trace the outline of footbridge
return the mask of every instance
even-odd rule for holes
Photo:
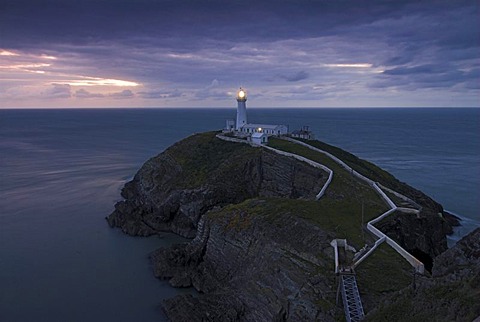
[[[372,234],[378,238],[374,244],[366,246],[358,252],[347,244],[346,240],[342,239],[334,239],[331,244],[335,251],[335,272],[339,278],[337,301],[338,303],[338,296],[341,292],[347,322],[354,321],[361,321],[364,317],[363,307],[357,285],[354,269],[370,255],[381,244],[385,242],[395,250],[411,264],[419,274],[424,274],[424,264],[404,249],[393,240],[373,225],[396,211],[419,215],[422,207],[416,203],[411,199],[374,181],[358,172],[337,157],[328,152],[315,147],[301,141],[286,137],[282,137],[282,139],[301,145],[327,156],[354,176],[365,182],[375,190],[386,203],[390,209],[367,223],[367,228]],[[217,137],[222,140],[248,144],[255,147],[262,147],[273,151],[279,154],[295,158],[327,172],[329,176],[321,191],[317,194],[316,199],[319,200],[324,194],[332,180],[333,176],[333,171],[324,165],[320,164],[302,156],[280,150],[267,146],[254,144],[245,140],[227,137],[218,133]],[[387,195],[384,191],[388,192],[401,200],[401,207],[397,206]],[[356,256],[349,256],[354,253]]]
[[[344,272],[340,274],[340,287],[342,295],[344,309],[346,320],[348,322],[352,322],[361,321],[364,317],[364,312],[360,296],[357,285],[356,280],[355,274],[353,272],[349,273]]]
[[[356,250],[347,243],[346,239],[333,239],[330,245],[334,248],[335,262],[335,273],[339,276],[339,280],[337,298],[337,304],[338,302],[338,297],[341,293],[346,320],[347,322],[351,322],[361,321],[364,317],[364,312],[356,280],[353,264],[353,254]]]

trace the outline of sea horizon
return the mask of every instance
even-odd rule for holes
[[[206,107],[200,106],[195,107],[181,106],[183,107],[169,106],[156,107],[150,106],[124,107],[114,106],[110,107],[106,106],[100,107],[0,107],[0,110],[83,110],[116,110],[114,109],[124,110],[133,109],[131,110],[146,109],[222,109],[235,109],[235,107],[219,106]],[[296,110],[309,109],[341,109],[339,110],[348,109],[480,109],[480,106],[358,106],[354,107],[350,106],[338,107],[313,107],[291,106],[264,106],[256,107],[249,106],[248,109],[292,109]]]
[[[0,311],[7,320],[51,319],[53,311],[58,319],[71,320],[108,319],[114,313],[123,315],[126,320],[141,319],[148,322],[162,319],[158,306],[161,301],[187,290],[173,289],[167,282],[154,279],[147,255],[156,249],[182,240],[168,234],[147,238],[132,238],[108,226],[104,218],[112,212],[115,202],[121,200],[120,191],[146,160],[160,153],[176,142],[194,133],[223,129],[226,119],[235,118],[235,108],[196,108],[182,109],[142,108],[117,109],[20,109],[0,110],[1,193],[5,197],[0,200],[0,282],[4,286],[0,294]],[[248,108],[250,121],[275,124],[288,123],[291,131],[308,124],[318,140],[337,146],[379,166],[413,187],[422,191],[444,206],[446,210],[465,218],[463,223],[450,238],[450,242],[457,240],[479,225],[480,202],[476,192],[480,190],[480,139],[478,135],[480,109],[465,108],[411,109],[393,108],[309,109],[274,109]]]

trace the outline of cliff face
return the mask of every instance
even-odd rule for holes
[[[419,215],[408,214],[397,212],[381,221],[375,226],[388,236],[393,239],[413,255],[424,263],[425,267],[428,271],[432,271],[433,259],[448,248],[445,236],[451,230],[451,226],[447,221],[442,219],[439,214],[425,207]]]
[[[297,160],[275,154],[269,150],[218,140],[213,132],[194,135],[174,145],[159,155],[147,161],[122,191],[123,201],[116,203],[114,212],[107,218],[109,224],[131,235],[147,236],[162,231],[171,231],[186,237],[196,237],[191,242],[156,251],[151,256],[156,277],[168,279],[175,288],[192,286],[200,292],[199,296],[183,295],[165,301],[162,306],[172,321],[329,321],[337,319],[343,310],[335,306],[336,284],[333,268],[333,252],[329,242],[335,238],[346,238],[358,247],[362,247],[363,204],[368,217],[380,215],[386,206],[372,189],[346,172],[335,172],[331,187],[320,201],[313,200],[328,178],[327,173]],[[417,250],[431,259],[446,249],[445,222],[436,212],[442,207],[420,192],[414,200],[424,206],[421,216],[394,217],[381,223],[381,229],[409,250]],[[383,290],[390,294],[404,287],[408,283],[391,283],[378,268],[377,262],[389,257],[389,270],[404,276],[411,271],[404,261],[399,265],[385,252],[380,252],[373,269],[369,271],[368,260],[359,267],[364,270],[362,283],[375,284],[376,293],[366,298],[366,307],[373,308],[384,297]],[[418,191],[403,187],[413,195]]]
[[[193,238],[196,232],[196,226],[201,216],[213,208],[238,203],[246,199],[260,196],[269,197],[274,196],[290,198],[313,198],[320,190],[328,176],[325,172],[289,158],[276,155],[269,151],[244,145],[227,142],[214,138],[215,133],[204,133],[186,139],[176,144],[161,154],[147,161],[138,172],[132,181],[126,184],[122,191],[122,197],[126,199],[117,203],[114,211],[107,219],[111,226],[119,227],[126,233],[132,235],[147,236],[162,231],[172,231],[180,235]]]
[[[416,203],[415,208],[421,208],[420,215],[415,215],[398,212],[393,215],[386,218],[375,226],[397,242],[408,251],[423,261],[429,271],[432,269],[433,258],[447,250],[447,241],[445,235],[453,233],[452,227],[460,224],[458,218],[445,212],[442,206],[434,200],[422,192],[399,180],[389,173],[373,164],[341,149],[316,140],[300,140],[325,151],[329,152],[339,158],[360,173],[375,181],[408,197]],[[397,198],[394,202],[400,207],[404,206],[409,207],[413,206]]]
[[[178,296],[167,301],[164,306],[166,313],[172,321],[201,321],[205,320],[218,321],[301,321],[331,321],[333,316],[335,287],[333,274],[325,274],[331,271],[333,260],[330,242],[334,235],[324,231],[297,217],[284,213],[273,216],[260,216],[249,211],[255,204],[267,202],[264,200],[251,200],[241,204],[241,209],[227,209],[211,212],[200,221],[197,237],[190,243],[156,251],[152,255],[156,277],[169,278],[173,286],[194,286],[201,294],[195,298],[188,296]]]
[[[385,301],[367,316],[367,321],[446,321],[462,321],[469,322],[480,316],[480,228],[466,236],[450,249],[435,258],[432,271],[433,278],[417,277],[415,288],[411,287],[401,291]]]

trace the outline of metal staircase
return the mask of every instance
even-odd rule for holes
[[[343,301],[346,320],[347,322],[351,322],[361,321],[364,317],[364,313],[356,281],[355,274],[340,274],[341,280],[341,289]]]

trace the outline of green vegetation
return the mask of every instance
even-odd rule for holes
[[[466,281],[458,280],[448,280],[433,282],[429,285],[422,285],[415,291],[411,289],[407,289],[379,308],[370,315],[367,321],[394,321],[405,322],[416,321],[420,322],[427,321],[473,321],[480,313],[478,298],[480,297],[478,285],[480,282],[480,276],[474,275]],[[431,304],[436,302],[436,306]]]
[[[386,186],[391,187],[396,186],[399,182],[396,178],[389,173],[375,165],[365,160],[361,159],[354,155],[346,151],[334,146],[325,143],[317,140],[296,139],[330,153],[340,159],[356,171],[374,181],[382,183]]]
[[[242,202],[211,210],[207,215],[213,218],[228,218],[223,229],[241,231],[251,228],[257,217],[261,216],[274,227],[286,224],[278,216],[287,215],[301,218],[326,231],[331,232],[338,238],[344,238],[358,250],[366,243],[372,241],[372,237],[363,228],[367,222],[388,210],[388,206],[373,188],[347,171],[326,155],[297,144],[276,138],[270,138],[269,146],[300,155],[329,167],[334,172],[333,179],[324,196],[320,200],[292,199],[275,197],[246,199]],[[245,164],[250,159],[258,157],[264,150],[241,144],[223,141],[215,138],[216,132],[210,132],[195,135],[168,149],[169,155],[181,165],[183,174],[175,186],[188,188],[197,187],[206,183],[211,183],[231,185],[241,179],[232,177],[233,169]],[[357,278],[360,290],[367,303],[373,303],[388,294],[406,287],[412,282],[412,268],[403,258],[386,244],[382,244],[378,249],[357,268]],[[347,152],[318,141],[301,140],[329,152],[341,159],[357,171],[370,178],[394,189],[401,183],[387,172],[366,161],[362,160]],[[332,308],[335,301],[333,293],[331,300],[320,299],[318,305],[326,311]],[[316,274],[329,274],[331,267],[319,267],[314,268]],[[394,202],[400,205],[401,199],[387,192]],[[288,254],[293,260],[301,262],[303,258],[296,258],[296,254]],[[341,311],[337,316],[342,319]],[[230,185],[225,189],[233,189]],[[367,312],[373,308],[367,307]]]
[[[253,158],[262,152],[258,149],[253,148],[245,144],[241,144],[223,141],[215,137],[218,132],[205,132],[190,137],[170,147],[166,152],[181,166],[183,171],[186,175],[180,177],[178,182],[176,182],[176,186],[180,188],[194,188],[206,183],[209,177],[213,172],[218,171],[224,173],[228,173],[229,169],[233,168],[244,160]],[[225,160],[229,160],[228,164],[224,164]],[[237,163],[230,161],[237,160]]]
[[[312,150],[308,148],[291,142],[274,138],[270,138],[269,146],[285,151],[300,155],[327,166],[334,172],[333,179],[323,198],[314,203],[315,209],[310,208],[312,211],[304,213],[302,216],[323,227],[324,223],[322,217],[326,217],[331,220],[338,238],[347,238],[349,242],[358,247],[362,247],[365,243],[362,237],[362,202],[364,212],[363,224],[385,212],[389,209],[385,203],[371,187],[351,174],[330,158],[321,153]]]
[[[326,199],[319,201],[299,199],[273,198],[267,198],[263,199],[249,199],[241,203],[228,205],[220,210],[214,211],[209,213],[210,216],[221,216],[225,214],[234,213],[233,217],[229,223],[228,227],[237,230],[248,227],[249,219],[252,216],[264,216],[270,223],[275,224],[275,218],[280,214],[289,214],[306,220],[318,226],[327,231],[333,232],[339,238],[347,238],[349,242],[357,247],[361,247],[365,244],[362,233],[361,224],[361,205],[337,200]],[[379,214],[377,207],[365,207],[365,214]]]
[[[402,199],[393,194],[388,191],[386,191],[383,189],[382,189],[387,196],[394,202],[397,207],[402,207],[415,208],[415,206],[408,203]]]
[[[408,286],[413,278],[413,269],[406,260],[386,243],[382,243],[369,257],[356,268],[357,278],[357,282],[362,295],[367,294],[372,297],[379,297],[383,296],[387,293],[393,292]]]
[[[407,196],[416,201],[417,203],[422,204],[425,200],[423,194],[406,184],[400,181],[388,172],[373,164],[337,147],[316,140],[296,139],[330,153],[340,159],[359,173],[374,181],[379,183],[406,196]]]

